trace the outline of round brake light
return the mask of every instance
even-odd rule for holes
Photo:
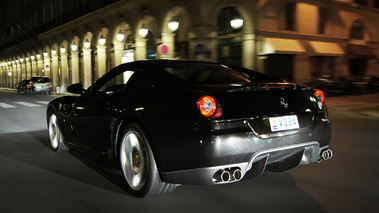
[[[198,109],[200,110],[201,114],[207,117],[220,117],[222,113],[222,111],[221,107],[213,97],[209,96],[202,96],[197,102]]]
[[[321,103],[322,105],[323,103],[324,105],[325,97],[324,93],[320,90],[316,90],[314,94],[318,99]]]

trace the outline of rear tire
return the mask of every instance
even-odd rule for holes
[[[171,192],[176,188],[176,185],[167,183],[161,181],[154,157],[147,138],[144,132],[140,126],[132,123],[128,125],[125,129],[121,139],[119,153],[121,168],[125,179],[128,185],[128,188],[131,194],[138,197],[149,197],[163,194]]]
[[[67,151],[68,149],[64,142],[65,142],[59,125],[58,119],[55,113],[53,112],[49,114],[48,127],[49,132],[50,144],[52,148],[55,152],[60,152]]]

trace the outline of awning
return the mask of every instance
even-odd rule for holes
[[[263,49],[260,55],[275,54],[301,54],[306,52],[305,48],[303,46],[300,42],[299,40],[290,39],[276,38],[263,38]]]
[[[377,57],[374,52],[369,46],[365,45],[361,45],[349,44],[347,47],[347,52],[348,58],[353,59],[373,59],[377,58]]]
[[[313,50],[313,55],[328,56],[344,56],[345,54],[344,50],[342,49],[340,45],[336,43],[326,42],[313,41],[309,41],[309,43],[311,47]]]

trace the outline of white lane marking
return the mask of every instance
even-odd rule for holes
[[[0,107],[3,108],[18,108],[16,106],[12,105],[2,102],[0,102]]]
[[[14,102],[14,103],[25,106],[30,107],[40,107],[41,105],[31,103],[27,102]]]
[[[36,101],[36,102],[41,104],[46,105],[50,102],[48,101]]]

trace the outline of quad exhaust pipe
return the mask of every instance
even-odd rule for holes
[[[326,149],[322,151],[320,156],[322,160],[328,160],[332,158],[333,157],[333,153],[332,150],[328,149]]]
[[[238,168],[225,168],[227,169],[222,169],[216,172],[213,177],[213,182],[218,183],[226,183],[230,182],[237,181],[241,180],[242,176],[242,173],[240,169]]]

